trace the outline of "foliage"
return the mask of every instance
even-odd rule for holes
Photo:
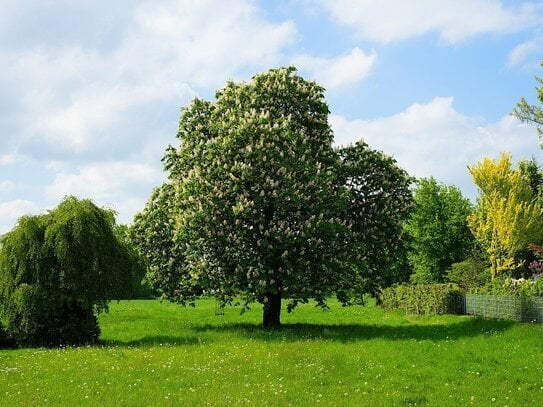
[[[152,288],[150,283],[146,277],[146,269],[145,259],[140,254],[135,244],[131,238],[131,229],[129,226],[120,224],[114,226],[113,231],[119,243],[124,246],[125,250],[131,258],[130,264],[133,264],[131,288],[129,293],[130,297],[124,299],[141,298],[152,298],[156,296],[155,292]]]
[[[463,197],[458,187],[439,184],[434,178],[424,179],[419,180],[414,192],[415,205],[410,218],[406,224],[406,229],[411,238],[411,247],[409,258],[415,272],[412,277],[413,281],[421,283],[444,282],[446,278],[446,272],[452,265],[465,259],[469,256],[474,246],[474,238],[467,224],[467,218],[471,213],[473,209],[469,200]]]
[[[536,160],[532,156],[532,159],[519,162],[519,171],[523,176],[527,178],[531,188],[533,196],[539,199],[539,200],[543,199],[543,172],[539,166]]]
[[[401,243],[395,222],[405,214],[408,178],[391,159],[371,150],[363,143],[336,151],[332,146],[333,135],[328,123],[329,110],[324,100],[324,88],[295,75],[295,68],[282,68],[255,76],[250,83],[230,83],[217,93],[215,103],[196,99],[182,112],[178,134],[179,149],[169,148],[163,160],[170,180],[154,192],[146,207],[134,221],[134,240],[149,264],[151,277],[166,298],[182,303],[191,302],[201,291],[213,295],[223,303],[228,303],[241,292],[246,306],[253,301],[264,303],[264,324],[278,325],[281,299],[290,298],[288,310],[313,297],[321,307],[326,307],[326,298],[335,293],[346,303],[353,288],[370,286],[362,274],[382,263],[393,264],[387,259]],[[360,233],[364,225],[368,226],[367,235]],[[352,239],[360,240],[355,251]],[[382,225],[378,219],[385,219],[389,222]],[[356,254],[361,259],[353,263]]]
[[[349,276],[340,265],[342,246],[337,236],[347,234],[344,217],[345,209],[335,186],[337,157],[332,148],[332,134],[327,122],[328,108],[324,101],[322,88],[297,76],[288,68],[257,76],[248,84],[229,83],[218,95],[215,104],[196,100],[182,114],[178,136],[181,143],[178,151],[167,153],[166,162],[177,188],[178,220],[176,239],[185,249],[185,278],[181,279],[180,297],[192,292],[196,284],[208,289],[223,302],[227,302],[240,291],[244,291],[246,304],[255,300],[277,308],[277,297],[287,297],[303,301],[313,296],[322,305],[337,286],[348,280]]]
[[[175,191],[172,183],[165,183],[159,187],[154,189],[143,211],[136,215],[130,231],[130,239],[140,256],[145,259],[146,265],[148,270],[146,278],[157,291],[165,298],[171,299],[184,304],[186,298],[191,298],[196,295],[201,294],[202,290],[190,281],[190,276],[184,273],[184,256],[180,246],[174,239],[176,218],[174,210],[175,198]]]
[[[543,278],[543,247],[540,246],[535,244],[531,244],[530,249],[533,254],[535,258],[530,264],[529,267],[533,274],[539,276],[539,278]]]
[[[112,211],[98,208],[91,201],[68,197],[61,202],[58,207],[43,215],[22,217],[15,228],[2,237],[0,255],[0,312],[5,320],[8,334],[22,344],[48,344],[92,342],[98,338],[99,330],[94,311],[107,310],[109,300],[128,296],[135,266],[125,246],[119,243],[113,232],[114,218]]]
[[[403,229],[403,225],[410,213],[413,203],[413,197],[410,188],[412,180],[404,170],[398,167],[395,159],[371,148],[361,141],[356,144],[338,149],[341,160],[340,172],[342,185],[346,185],[350,193],[348,210],[353,237],[351,248],[356,254],[354,264],[360,271],[355,275],[361,276],[359,293],[368,293],[377,296],[380,289],[399,282],[407,281],[411,272],[407,259],[408,237]]]
[[[510,296],[542,297],[543,297],[543,279],[532,280],[532,279],[497,278],[481,287],[475,288],[469,291],[475,294],[501,295]]]
[[[522,97],[520,101],[512,112],[513,115],[523,122],[528,123],[535,124],[542,144],[541,145],[543,149],[543,111],[542,106],[531,105]],[[540,103],[543,104],[543,79],[536,76],[536,80],[540,86],[537,89],[537,97]],[[543,67],[543,61],[542,64]]]
[[[489,282],[491,277],[488,265],[487,259],[483,257],[482,253],[475,251],[472,255],[465,260],[457,263],[452,264],[446,275],[446,279],[451,282],[458,284],[462,289],[467,290],[484,285]]]
[[[382,290],[380,297],[381,304],[386,309],[402,309],[411,314],[442,314],[447,313],[456,314],[462,312],[462,292],[458,286],[454,284],[438,284],[405,284],[393,286]]]
[[[543,203],[538,196],[534,196],[532,185],[533,178],[520,169],[516,170],[512,168],[510,155],[502,154],[500,159],[496,161],[487,158],[470,168],[473,179],[480,191],[477,209],[468,219],[469,225],[474,235],[490,257],[491,273],[493,278],[504,272],[513,272],[526,267],[525,255],[530,243],[541,243],[543,239]]]

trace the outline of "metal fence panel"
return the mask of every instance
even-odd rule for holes
[[[536,322],[543,323],[543,297],[506,296],[477,294],[465,294],[465,313],[471,315],[476,315],[488,318],[502,319],[526,322]]]

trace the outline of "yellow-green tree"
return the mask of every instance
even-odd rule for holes
[[[528,248],[530,243],[538,243],[543,241],[543,206],[531,186],[531,180],[529,174],[522,170],[522,166],[517,169],[513,168],[510,155],[503,153],[498,161],[486,158],[481,162],[469,168],[472,177],[480,192],[476,211],[468,217],[468,222],[472,232],[486,250],[489,256],[491,264],[491,273],[493,278],[505,271],[512,271],[524,266],[520,254]]]

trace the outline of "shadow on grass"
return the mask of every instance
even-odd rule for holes
[[[269,330],[265,329],[259,325],[246,323],[236,323],[221,325],[206,324],[192,329],[197,332],[222,332],[237,333],[253,339],[265,341],[284,341],[288,342],[314,340],[349,342],[369,340],[373,339],[398,340],[431,340],[436,341],[453,340],[465,337],[473,337],[483,335],[489,335],[505,331],[516,323],[508,321],[486,320],[479,318],[471,318],[455,324],[427,325],[410,324],[406,325],[352,324],[339,324],[335,325],[296,323],[282,325],[279,329]]]
[[[166,335],[154,335],[152,336],[147,336],[137,339],[124,341],[120,340],[101,340],[97,343],[99,346],[112,347],[141,347],[164,346],[177,346],[196,345],[210,342],[207,340],[204,341],[197,337],[168,336]]]

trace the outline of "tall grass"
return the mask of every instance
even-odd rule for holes
[[[261,310],[258,306],[241,316],[237,308],[226,308],[224,316],[214,316],[215,300],[200,300],[195,309],[150,300],[114,303],[109,313],[101,316],[102,343],[92,347],[56,349],[21,349],[0,351],[0,405],[109,405],[113,406],[184,405],[275,405],[279,406],[350,405],[491,405],[510,406],[543,405],[543,326],[500,321],[487,321],[472,317],[448,316],[412,317],[399,312],[387,313],[374,306],[343,308],[333,301],[331,311],[325,312],[311,305],[300,306],[293,314],[283,314],[284,329],[269,332],[260,328]]]

